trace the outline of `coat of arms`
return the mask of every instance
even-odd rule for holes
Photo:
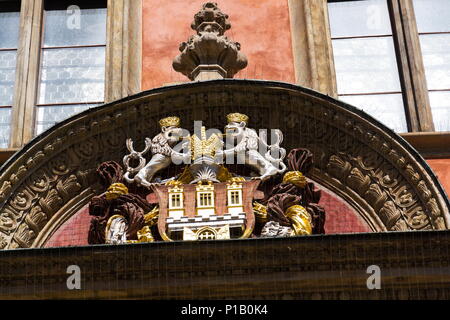
[[[118,244],[162,240],[166,241],[187,240],[207,240],[258,237],[304,235],[323,232],[324,210],[317,204],[320,197],[312,182],[308,182],[302,171],[309,170],[312,163],[312,155],[307,149],[293,149],[286,158],[286,150],[282,147],[283,135],[279,129],[271,130],[271,143],[269,143],[266,131],[257,131],[248,127],[249,117],[240,113],[227,114],[227,124],[222,132],[218,130],[208,130],[203,126],[197,128],[193,134],[182,128],[180,119],[175,116],[160,119],[161,132],[151,139],[146,137],[144,151],[134,151],[133,142],[130,138],[126,142],[129,153],[123,157],[123,167],[114,161],[100,164],[98,171],[106,185],[110,183],[105,193],[94,198],[90,205],[90,213],[95,216],[91,222],[89,242]],[[167,176],[169,166],[180,168],[179,173]]]
[[[247,115],[238,112],[226,115],[227,123],[223,130],[194,126],[193,134],[182,128],[180,117],[168,116],[159,121],[161,132],[152,138],[146,136],[143,151],[135,151],[133,140],[127,139],[126,143],[129,153],[123,157],[123,166],[115,162],[101,163],[97,171],[105,186],[106,192],[92,199],[90,205],[91,222],[88,243],[126,243],[155,241],[202,240],[303,235],[323,232],[325,212],[319,205],[320,193],[305,176],[312,167],[312,153],[305,149],[293,149],[288,154],[282,146],[283,133],[278,129],[256,131],[248,126],[250,120]],[[191,26],[197,33],[180,45],[180,54],[173,60],[173,67],[193,80],[206,80],[230,77],[247,65],[247,59],[240,51],[240,44],[231,40],[223,33],[231,27],[227,15],[222,13],[215,2],[206,2],[195,16]]]

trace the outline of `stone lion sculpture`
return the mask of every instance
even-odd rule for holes
[[[283,139],[282,131],[276,129],[271,131],[276,140],[273,144],[268,145],[266,141],[266,136],[263,130],[260,137],[255,130],[247,127],[248,116],[238,113],[227,114],[228,125],[225,128],[225,134],[228,147],[232,145],[230,148],[223,150],[222,154],[225,158],[237,155],[239,162],[239,157],[243,158],[244,163],[257,171],[260,176],[255,178],[263,180],[267,179],[279,173],[283,173],[287,168],[283,161],[287,151],[279,146]],[[263,155],[258,151],[267,150]],[[279,157],[274,158],[271,154],[275,154]]]
[[[180,119],[177,117],[167,117],[159,121],[161,128],[161,132],[152,139],[145,138],[145,149],[141,152],[136,152],[133,147],[133,141],[127,138],[127,147],[130,153],[124,157],[123,161],[127,171],[123,178],[129,183],[135,183],[142,186],[150,187],[155,174],[159,171],[169,166],[173,162],[183,162],[190,158],[190,154],[177,152],[173,148],[183,137],[184,129],[180,128]],[[147,164],[143,156],[150,150],[153,156]],[[139,165],[133,168],[130,165],[131,158],[139,161]]]

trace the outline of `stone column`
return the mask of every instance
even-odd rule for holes
[[[328,17],[327,0],[288,0],[291,25],[291,32],[295,71],[296,81],[299,85],[311,88],[318,91],[329,95],[333,97],[337,97],[337,93],[336,78],[333,57],[330,31]]]
[[[110,102],[137,93],[141,91],[142,49],[142,7],[141,0],[108,0],[107,33],[106,66],[105,89],[105,102]]]

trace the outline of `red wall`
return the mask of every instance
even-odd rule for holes
[[[447,196],[450,196],[450,159],[428,159],[427,162],[433,170],[441,183],[443,186],[447,194]]]
[[[75,246],[79,246],[88,245],[88,235],[90,224],[91,216],[89,215],[88,204],[86,206],[66,221],[51,237],[47,242],[44,247],[54,247]]]
[[[222,0],[217,2],[220,9],[229,16],[229,20],[232,26],[225,34],[233,40],[241,43],[241,50],[247,57],[249,62],[247,67],[237,74],[235,78],[275,80],[295,83],[295,78],[290,33],[289,14],[287,0]],[[174,71],[172,67],[172,59],[179,54],[179,44],[187,40],[195,31],[190,28],[193,17],[201,8],[205,0],[143,0],[143,65],[142,88],[144,90],[172,83],[190,81],[185,76]]]
[[[322,192],[321,199],[319,203],[325,210],[326,214],[325,231],[326,234],[352,233],[365,232],[372,232],[369,226],[359,215],[353,208],[342,199],[337,196],[332,192],[325,188],[320,186],[316,183],[316,184]]]

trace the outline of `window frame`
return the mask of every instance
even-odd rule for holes
[[[430,31],[420,32],[419,30],[419,26],[417,23],[417,19],[416,21],[417,31],[419,42],[421,42],[421,36],[425,36],[426,39],[428,37],[426,36],[441,35],[445,35],[450,36],[450,28],[445,31]],[[431,103],[431,94],[436,93],[444,93],[442,92],[450,93],[450,86],[443,88],[435,89],[437,88],[432,88],[431,89],[429,85],[427,85],[427,90],[430,101],[430,106],[431,110],[432,110]],[[426,76],[426,72],[425,63],[424,62],[424,68],[425,78]],[[435,131],[438,132],[449,132],[450,130],[450,126],[447,131]],[[421,49],[420,52],[423,59],[423,52]],[[412,5],[414,8],[414,0],[410,0],[412,1]]]
[[[172,209],[182,209],[183,207],[183,203],[182,194],[180,193],[174,193],[170,195],[170,203],[169,208]]]
[[[13,104],[11,112],[11,126],[9,144],[9,148],[0,148],[0,152],[7,152],[16,150],[35,137],[35,123],[38,100],[39,77],[43,32],[44,0],[21,0],[19,25],[20,33],[17,51],[16,70]],[[107,0],[105,66],[104,104],[141,91],[142,35],[142,0]],[[132,42],[134,46],[127,47]]]
[[[0,109],[9,109],[10,113],[9,134],[11,135],[12,125],[12,116],[15,103],[15,95],[14,93],[16,89],[17,83],[17,60],[19,51],[20,39],[20,33],[18,33],[17,43],[15,47],[10,47],[0,48],[0,52],[13,52],[15,55],[16,63],[14,72],[13,95],[12,100],[10,104],[3,103],[3,101],[0,101]],[[15,1],[8,1],[3,4],[4,6],[0,12],[12,12],[19,13],[19,28],[20,26],[20,0]],[[11,136],[8,136],[8,147],[11,143]],[[6,148],[0,148],[1,150]]]
[[[200,208],[210,208],[214,206],[213,200],[214,194],[213,196],[213,192],[209,191],[202,191],[198,193],[198,203],[197,207]]]
[[[421,53],[419,38],[412,0],[386,0],[387,4],[392,31],[392,36],[399,75],[400,85],[408,132],[397,132],[402,134],[414,132],[421,132],[434,131],[434,127],[428,93],[423,62],[422,51]],[[328,0],[327,3],[338,2],[353,2],[361,0]],[[334,66],[334,57],[332,54],[333,64]],[[328,17],[328,26],[330,27]]]
[[[45,30],[46,26],[45,11],[57,10],[64,7],[67,7],[75,1],[72,1],[48,5],[49,9],[43,9],[42,16],[41,26],[40,49],[39,47],[40,53],[39,60],[37,86],[35,107],[33,110],[34,116],[34,120],[32,124],[33,136],[40,135],[37,131],[38,127],[37,116],[38,109],[41,107],[61,107],[70,106],[87,105],[91,107],[95,105],[100,105],[105,103],[106,85],[106,76],[105,80],[103,93],[103,101],[64,102],[56,103],[40,103],[41,85],[44,56],[45,51],[70,49],[89,48],[104,48],[105,52],[105,57],[104,66],[106,75],[106,56],[107,38],[104,44],[87,44],[82,45],[78,44],[74,45],[45,46]],[[104,2],[102,1],[92,1],[87,3],[87,9],[102,7],[96,3]],[[105,30],[107,27],[107,21],[105,21]],[[108,13],[107,4],[105,8]],[[46,4],[46,0],[44,0],[44,4]],[[85,9],[84,6],[81,10]]]

